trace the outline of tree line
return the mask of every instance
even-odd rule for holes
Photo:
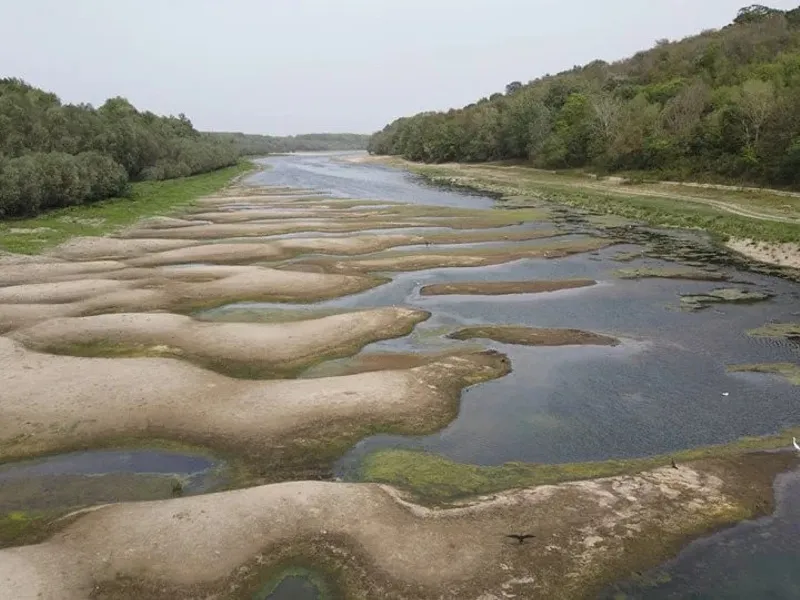
[[[119,97],[110,99],[97,109],[87,104],[62,104],[56,95],[34,87],[18,79],[0,79],[0,217],[29,216],[50,208],[80,204],[126,194],[129,181],[170,179],[206,172],[235,164],[240,156],[234,146],[210,138],[198,132],[184,115],[164,117],[148,111],[140,112],[126,99]]]
[[[347,133],[316,133],[282,137],[239,133],[240,132],[209,132],[209,135],[233,145],[241,155],[253,156],[276,153],[298,152],[363,150],[367,148],[370,135]]]
[[[452,161],[473,162],[521,160],[542,168],[589,168],[601,172],[648,171],[670,178],[727,179],[788,186],[800,185],[800,7],[785,12],[758,4],[741,9],[732,24],[678,41],[659,40],[653,48],[611,64],[600,60],[554,75],[549,74],[525,84],[517,81],[507,85],[505,90],[460,109],[424,113],[396,120],[371,137],[367,150],[374,154],[399,155],[411,160],[436,163]]]

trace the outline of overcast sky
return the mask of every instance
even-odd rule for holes
[[[198,129],[234,131],[280,135],[322,131],[372,132],[398,116],[463,105],[502,89],[511,80],[527,81],[548,72],[554,73],[598,58],[613,61],[650,46],[659,38],[674,39],[729,23],[746,0],[112,0],[0,0],[0,76],[15,76],[58,94],[66,102],[90,102],[98,106],[109,96],[124,95],[139,108],[161,113],[186,113]],[[795,8],[800,0],[774,0],[768,5],[781,9]]]

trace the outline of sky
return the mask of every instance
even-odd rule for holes
[[[313,132],[374,132],[398,116],[462,106],[500,90],[513,80],[528,81],[546,73],[554,73],[599,59],[615,61],[652,46],[658,38],[676,39],[730,23],[746,0],[337,0],[0,0],[0,77],[17,77],[59,95],[64,102],[102,104],[107,97],[124,96],[140,109],[163,114],[185,113],[198,129],[282,135]],[[779,9],[796,8],[800,0],[774,0],[766,4]]]

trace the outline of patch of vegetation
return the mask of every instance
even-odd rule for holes
[[[402,156],[410,160],[436,163],[505,161],[504,166],[524,162],[548,169],[591,168],[603,174],[624,171],[640,173],[634,184],[644,184],[652,173],[660,179],[721,179],[789,186],[800,185],[800,122],[794,117],[800,110],[800,82],[795,74],[800,58],[800,8],[784,11],[754,5],[742,9],[730,25],[677,41],[659,40],[653,48],[612,64],[599,59],[556,75],[547,75],[525,84],[515,80],[499,92],[460,109],[443,112],[426,112],[398,119],[373,136],[367,149],[373,154]]]
[[[208,173],[185,178],[162,181],[145,181],[132,184],[130,196],[126,198],[114,198],[90,204],[57,209],[33,218],[0,222],[0,249],[15,253],[36,254],[76,236],[95,236],[107,234],[134,223],[142,217],[166,214],[199,198],[217,191],[229,183],[232,179],[253,169],[252,163],[240,162],[235,166]]]
[[[496,466],[481,466],[457,463],[444,457],[419,451],[390,449],[375,452],[365,457],[359,477],[363,481],[391,484],[410,492],[423,503],[438,504],[469,497],[500,492],[505,490],[627,474],[633,474],[658,467],[669,466],[674,459],[678,463],[710,458],[734,456],[748,452],[788,447],[793,435],[800,435],[800,429],[793,429],[775,436],[743,438],[729,444],[696,448],[660,456],[586,463],[540,464],[514,462]]]
[[[758,328],[748,331],[747,334],[754,337],[760,337],[793,338],[800,338],[800,323],[770,323]]]
[[[369,134],[339,133],[316,133],[291,136],[273,136],[253,134],[247,134],[239,132],[209,132],[205,134],[211,138],[231,145],[243,156],[254,156],[278,153],[365,150],[370,138]]]
[[[747,290],[743,290],[738,288],[719,288],[703,294],[687,294],[681,295],[681,307],[688,310],[701,310],[713,304],[726,303],[753,303],[763,301],[773,297],[770,293]]]
[[[532,346],[594,345],[614,346],[619,344],[619,340],[612,337],[575,329],[565,329],[535,328],[519,326],[480,326],[461,329],[448,335],[451,339],[466,340],[479,338],[483,339],[490,339],[501,343]]]
[[[800,364],[790,363],[765,363],[761,364],[749,364],[728,366],[728,371],[733,372],[750,372],[779,375],[783,377],[792,384],[800,386]]]
[[[122,195],[129,181],[160,180],[189,176],[235,165],[240,157],[235,148],[200,134],[185,115],[162,117],[149,112],[140,112],[122,97],[110,98],[98,110],[87,104],[63,105],[56,95],[33,87],[18,79],[0,79],[0,218],[34,215],[53,208],[78,205]]]
[[[683,268],[666,268],[640,267],[642,268],[620,269],[614,272],[616,276],[622,279],[663,278],[672,279],[681,279],[703,281],[723,281],[728,279],[728,276],[722,273],[707,270]]]

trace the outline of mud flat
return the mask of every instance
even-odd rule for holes
[[[85,316],[108,312],[133,312],[163,310],[186,312],[201,308],[209,308],[240,301],[310,302],[344,296],[366,290],[384,283],[384,278],[296,272],[253,266],[205,266],[198,268],[167,267],[151,271],[137,280],[127,281],[105,280],[80,280],[66,283],[30,284],[0,288],[0,295],[6,303],[0,303],[0,333],[29,326],[48,318]],[[106,293],[99,293],[101,287]]]
[[[124,239],[108,237],[78,237],[70,240],[51,250],[48,254],[59,259],[79,261],[118,260],[134,258],[148,253],[172,250],[189,246],[200,243],[194,240],[148,238],[144,239]]]
[[[57,354],[80,356],[157,356],[181,358],[212,370],[235,377],[256,378],[288,376],[319,361],[350,355],[368,343],[408,334],[418,322],[428,319],[429,313],[417,310],[389,307],[325,317],[318,319],[282,324],[210,323],[199,322],[185,316],[165,313],[108,314],[88,317],[51,320],[15,333],[12,337],[30,349]]]
[[[327,273],[356,274],[383,272],[412,271],[448,267],[474,267],[495,265],[527,258],[560,258],[574,254],[595,251],[612,245],[616,242],[606,239],[590,238],[585,240],[558,242],[546,245],[514,246],[495,248],[472,248],[455,250],[414,252],[403,253],[399,252],[377,254],[369,258],[345,260],[325,259],[303,259],[287,264],[284,268],[295,270],[316,271]]]
[[[449,338],[461,340],[480,339],[488,339],[507,344],[534,346],[594,345],[613,346],[620,345],[620,341],[613,337],[575,329],[534,328],[519,326],[481,326],[461,329],[448,335]]]
[[[705,460],[609,478],[514,490],[434,510],[404,499],[391,487],[372,484],[293,482],[196,497],[103,507],[83,515],[44,544],[0,550],[0,598],[112,599],[142,598],[177,599],[217,596],[253,597],[272,568],[287,561],[311,561],[337,576],[335,583],[345,597],[375,597],[396,599],[535,597],[565,599],[589,597],[618,576],[655,565],[689,539],[738,520],[768,511],[772,504],[772,477],[797,461],[790,453],[778,453]],[[527,532],[536,536],[521,545],[506,535]]]
[[[423,296],[446,295],[496,295],[529,294],[552,292],[562,290],[586,287],[596,285],[596,281],[585,279],[572,279],[568,280],[511,281],[501,282],[458,282],[427,285],[421,288],[420,292]]]
[[[309,380],[251,381],[228,378],[174,359],[156,358],[93,358],[56,356],[32,352],[9,338],[0,338],[0,385],[4,391],[0,411],[0,460],[109,444],[120,438],[150,438],[174,440],[213,448],[254,460],[271,480],[303,467],[315,472],[334,455],[369,431],[433,432],[455,416],[461,388],[507,374],[511,366],[503,355],[489,351],[450,357],[413,369]]]

